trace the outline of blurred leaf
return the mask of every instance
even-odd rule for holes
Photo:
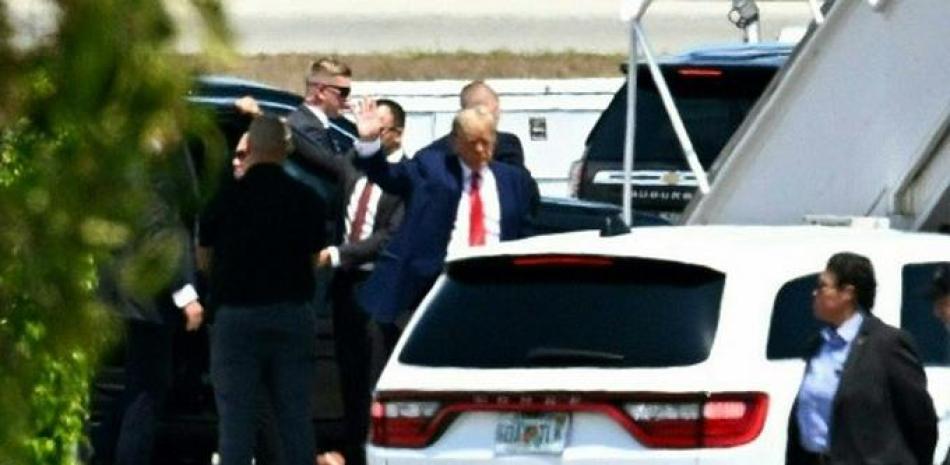
[[[81,442],[88,405],[89,381],[104,349],[116,338],[116,318],[101,297],[99,271],[117,267],[122,287],[142,299],[149,299],[167,285],[183,254],[173,231],[151,231],[144,220],[155,196],[152,179],[171,176],[170,162],[187,134],[215,145],[222,139],[213,126],[186,103],[183,97],[191,86],[189,69],[172,50],[175,27],[163,0],[59,0],[51,3],[58,12],[54,35],[25,48],[14,49],[5,3],[0,3],[0,121],[0,358],[0,463],[56,465],[76,463],[75,449]],[[230,38],[219,2],[193,2],[216,54],[224,54]]]
[[[181,247],[181,242],[175,231],[165,230],[153,236],[130,256],[120,263],[120,289],[130,296],[140,301],[149,301],[161,292],[172,280],[183,257],[184,252]]]

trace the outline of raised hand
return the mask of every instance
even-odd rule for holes
[[[368,97],[364,97],[358,104],[355,110],[355,114],[357,119],[357,128],[360,139],[367,142],[376,140],[379,136],[381,131],[381,126],[377,110],[377,104],[375,99]]]

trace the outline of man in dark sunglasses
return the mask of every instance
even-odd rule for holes
[[[355,138],[353,126],[341,122],[341,112],[347,108],[347,99],[351,91],[351,70],[347,65],[332,58],[322,58],[312,63],[305,80],[305,95],[303,104],[288,117],[288,125],[321,144],[329,151],[338,154],[343,153],[352,145],[350,141]],[[308,164],[304,158],[303,165]]]

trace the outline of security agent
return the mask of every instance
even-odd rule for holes
[[[156,294],[144,296],[121,285],[117,269],[104,270],[101,289],[120,311],[126,324],[125,357],[125,389],[117,409],[104,418],[101,438],[92,438],[96,447],[94,463],[135,464],[151,464],[159,420],[165,409],[167,395],[172,383],[174,344],[176,334],[182,327],[189,332],[196,332],[202,324],[204,311],[195,288],[195,261],[192,232],[194,217],[187,207],[197,196],[197,183],[194,161],[189,154],[183,153],[181,157],[167,156],[168,165],[152,174],[150,193],[143,218],[142,244],[135,240],[135,245],[142,246],[152,241],[171,240],[182,252],[178,258],[171,282]],[[127,250],[120,254],[120,263],[131,258]]]
[[[884,323],[870,313],[875,301],[876,282],[872,265],[866,257],[844,251],[831,257],[813,292],[813,310],[816,318],[826,324],[806,355],[807,367],[789,419],[786,463],[792,465],[860,465],[874,463],[922,465],[932,462],[937,435],[935,410],[927,389],[925,373],[907,334]]]
[[[315,446],[310,404],[315,364],[315,316],[308,302],[314,293],[313,267],[316,253],[325,245],[324,206],[312,191],[286,174],[281,166],[288,149],[288,130],[276,117],[259,116],[251,123],[247,140],[246,170],[240,180],[224,187],[202,218],[200,240],[204,262],[210,268],[211,286],[218,309],[211,344],[211,372],[219,418],[219,451],[222,465],[246,465],[251,463],[259,389],[262,385],[276,411],[285,465],[309,465],[313,463]]]

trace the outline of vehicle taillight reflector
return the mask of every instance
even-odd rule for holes
[[[723,73],[722,70],[717,69],[699,68],[682,68],[677,71],[680,76],[687,77],[721,77]]]
[[[762,432],[768,408],[768,395],[760,392],[729,392],[725,393],[664,393],[524,394],[496,393],[492,394],[444,393],[435,401],[427,395],[414,397],[418,400],[404,400],[403,394],[386,394],[373,403],[371,411],[371,444],[381,447],[404,448],[423,448],[435,441],[460,414],[472,412],[583,412],[600,414],[613,419],[647,448],[713,448],[738,446],[752,441]]]
[[[625,404],[625,410],[632,421],[631,431],[638,440],[649,447],[674,448],[730,447],[748,443],[757,437],[762,429],[767,412],[768,398],[764,393],[715,393],[703,398],[670,398],[660,402],[634,402]]]
[[[371,423],[370,440],[372,444],[385,447],[420,448],[428,444],[437,430],[435,419],[440,406],[437,402],[377,402],[372,403],[371,412]]]

